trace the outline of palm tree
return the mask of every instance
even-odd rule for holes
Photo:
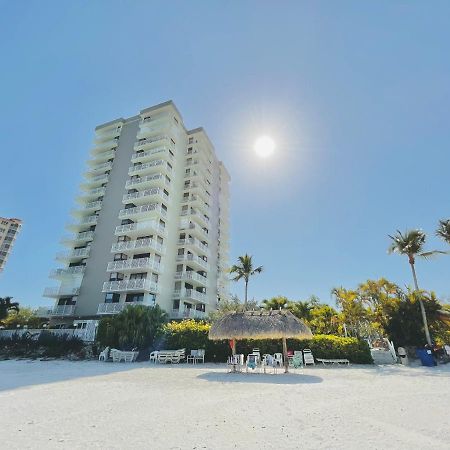
[[[450,244],[450,219],[445,219],[447,220],[441,220],[440,219],[438,228],[436,231],[436,235],[442,239],[447,243]]]
[[[248,283],[251,276],[263,271],[263,267],[259,266],[253,269],[253,265],[252,256],[246,254],[238,258],[238,264],[231,267],[230,272],[235,274],[233,281],[240,281],[243,277],[245,284],[245,297],[244,304],[247,305],[248,293]]]
[[[415,229],[407,231],[403,234],[398,230],[394,236],[389,235],[390,239],[393,241],[388,250],[389,253],[396,253],[407,256],[411,269],[413,277],[415,289],[418,293],[420,291],[415,270],[415,263],[416,257],[428,258],[439,253],[446,253],[439,251],[431,251],[425,252],[423,249],[426,239],[426,235],[422,230]],[[428,326],[426,313],[423,301],[421,296],[418,297],[427,342],[430,346],[432,343]]]
[[[2,320],[6,318],[8,314],[8,312],[13,310],[18,312],[19,310],[19,303],[17,302],[11,302],[12,298],[13,297],[3,297],[5,298],[0,298],[0,320]]]

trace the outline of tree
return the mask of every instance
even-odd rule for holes
[[[230,272],[235,274],[233,280],[238,281],[244,278],[245,286],[245,291],[244,304],[247,304],[248,296],[248,284],[250,277],[254,275],[263,271],[263,267],[259,266],[255,268],[253,266],[252,256],[246,254],[238,258],[238,264],[231,267]]]
[[[414,282],[415,290],[419,292],[419,288],[415,268],[415,261],[417,257],[427,258],[439,253],[445,253],[440,251],[429,251],[425,252],[423,249],[426,239],[426,235],[422,230],[414,229],[415,230],[406,231],[403,235],[398,229],[394,236],[389,235],[390,239],[393,241],[388,250],[389,253],[398,253],[402,255],[406,255],[411,268]],[[422,300],[419,296],[419,303],[423,322],[425,335],[428,345],[432,344],[430,333],[427,321],[426,311]]]
[[[289,302],[287,308],[298,318],[304,321],[308,324],[311,319],[311,311],[319,304],[316,302],[314,303],[310,300],[306,300],[304,301],[301,300]],[[313,297],[313,298],[315,302],[315,297]]]
[[[30,308],[20,308],[19,312],[14,310],[9,312],[8,316],[3,320],[3,323],[6,328],[13,329],[17,328],[18,325],[22,327],[26,326],[31,329],[38,328],[44,323],[48,321],[43,318],[37,317],[34,311]]]
[[[13,297],[3,297],[5,298],[0,298],[0,321],[3,321],[8,315],[9,311],[19,311],[19,303],[17,302],[11,302],[12,298]]]
[[[282,296],[278,296],[270,299],[266,299],[262,301],[262,307],[267,310],[274,310],[285,309],[288,305],[290,303],[288,299],[286,297]]]
[[[436,231],[436,235],[442,239],[448,244],[450,244],[450,219],[445,219],[447,220],[441,220],[440,219],[438,228]]]
[[[124,350],[135,348],[141,349],[148,348],[153,342],[158,335],[162,333],[164,324],[167,322],[167,314],[157,305],[152,307],[140,305],[126,307],[121,313],[114,316],[101,319],[99,325],[97,333],[97,339],[102,346],[117,347]]]
[[[340,322],[338,312],[334,308],[329,305],[325,304],[316,304],[310,311],[310,316],[309,325],[313,333],[317,334],[338,335],[341,323]]]
[[[214,321],[221,317],[225,314],[231,312],[241,312],[249,310],[254,310],[258,309],[258,303],[254,300],[250,300],[245,304],[241,302],[237,296],[234,296],[230,299],[224,299],[219,302],[217,310],[210,313],[209,316],[209,320]]]

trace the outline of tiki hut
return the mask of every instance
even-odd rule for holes
[[[281,339],[283,344],[283,351],[285,367],[285,372],[288,372],[288,360],[286,339],[291,338],[299,339],[304,338],[310,338],[312,335],[311,330],[300,320],[287,310],[282,310],[266,311],[262,310],[260,311],[234,312],[226,314],[213,323],[209,332],[209,339],[214,340],[219,340],[228,339],[232,341],[232,351],[235,355],[235,341],[241,339],[256,339],[260,340],[269,339]]]

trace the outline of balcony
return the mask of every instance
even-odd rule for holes
[[[185,254],[181,255],[177,255],[176,261],[179,262],[183,262],[195,268],[195,269],[209,271],[210,269],[209,263],[200,257],[193,254]]]
[[[90,252],[90,247],[85,247],[87,248],[76,249],[66,252],[61,252],[57,254],[56,258],[57,260],[66,261],[70,261],[87,258],[88,257]]]
[[[209,250],[208,246],[204,244],[197,239],[193,238],[187,238],[185,239],[179,239],[178,241],[178,245],[181,246],[188,247],[192,248],[192,247],[199,251],[203,254],[205,254],[209,255]]]
[[[93,166],[99,163],[99,162],[106,161],[110,159],[114,159],[115,157],[116,150],[114,149],[112,150],[107,150],[93,155],[93,159],[89,160],[88,163],[89,166]]]
[[[113,138],[108,140],[100,142],[95,143],[95,147],[91,150],[91,155],[96,155],[103,152],[111,150],[117,147],[119,142],[118,141],[120,140]]]
[[[152,161],[142,164],[138,163],[137,165],[130,167],[128,173],[130,176],[137,175],[145,175],[157,172],[162,172],[166,174],[171,174],[172,170],[171,165],[167,161],[160,159],[158,160]]]
[[[183,289],[181,290],[175,290],[173,294],[173,298],[183,300],[187,300],[197,302],[205,303],[207,299],[207,298],[206,294],[197,291],[192,289]]]
[[[166,232],[165,228],[155,221],[144,221],[141,222],[123,225],[116,227],[115,232],[115,236],[121,236],[126,235],[130,237],[136,237],[141,235],[144,233],[156,233],[162,236],[166,236]]]
[[[83,232],[70,236],[66,236],[62,238],[60,242],[65,245],[71,247],[75,245],[80,244],[87,242],[92,241],[94,237],[94,231],[85,231],[87,232]]]
[[[90,167],[86,172],[85,175],[87,177],[93,177],[97,176],[102,173],[108,171],[112,169],[113,164],[110,160],[106,162]]]
[[[103,284],[102,292],[133,292],[137,291],[142,292],[158,293],[159,289],[156,283],[146,279],[129,279],[131,280],[115,281],[108,281]]]
[[[196,319],[203,319],[207,317],[207,316],[206,312],[197,310],[193,308],[187,308],[183,309],[173,309],[170,315],[171,318],[176,319],[185,319],[189,318]]]
[[[199,225],[189,221],[190,220],[182,220],[180,223],[180,230],[188,230],[190,234],[194,234],[201,239],[208,238],[208,232]]]
[[[175,275],[175,280],[187,281],[187,282],[205,287],[208,285],[207,277],[202,275],[194,271],[182,271],[180,272],[176,272]]]
[[[183,203],[189,203],[190,206],[195,207],[200,209],[206,214],[210,214],[210,208],[209,204],[205,201],[205,197],[207,199],[206,193],[204,198],[203,196],[196,194],[191,194],[191,195],[187,197],[183,197],[182,202]]]
[[[44,293],[44,297],[55,298],[63,297],[66,296],[70,297],[71,296],[77,296],[79,293],[79,287],[75,288],[71,287],[66,287],[60,286],[62,287],[49,287],[45,288]]]
[[[161,205],[157,203],[151,203],[153,204],[148,204],[140,206],[124,209],[120,210],[119,214],[119,218],[122,219],[132,218],[136,219],[143,218],[148,218],[151,216],[157,216],[157,217],[161,216],[166,217],[167,214],[165,209],[163,209]]]
[[[180,215],[183,216],[187,216],[191,219],[196,221],[200,225],[205,228],[209,226],[209,222],[210,222],[209,218],[199,211],[197,211],[191,208],[190,210],[182,210]]]
[[[80,184],[81,189],[88,191],[98,186],[98,187],[108,182],[109,176],[105,173],[88,179],[84,182]]]
[[[115,261],[109,263],[107,267],[107,271],[111,272],[137,273],[150,270],[156,272],[162,272],[163,268],[160,263],[153,258],[139,258],[135,259],[131,259]]]
[[[170,151],[169,147],[161,146],[156,148],[146,151],[141,150],[133,154],[131,160],[133,162],[139,162],[144,163],[152,160],[156,157],[163,157],[169,160],[173,160],[173,157]]]
[[[84,228],[96,225],[98,221],[98,217],[97,215],[94,215],[86,217],[83,218],[79,221],[75,223],[71,223],[66,226],[67,229],[74,232],[78,232],[82,230]]]
[[[49,311],[51,317],[52,316],[71,316],[75,315],[76,305],[58,305],[53,308],[53,309]]]
[[[133,253],[136,249],[140,252],[145,251],[155,251],[159,253],[165,253],[165,246],[159,243],[155,239],[149,238],[145,238],[143,239],[133,240],[122,242],[115,243],[112,245],[111,252],[116,253]]]
[[[85,271],[85,266],[72,266],[74,267],[69,267],[62,269],[63,268],[52,270],[50,273],[50,278],[59,279],[65,278],[69,278],[74,276],[83,275]]]
[[[83,205],[78,209],[73,209],[71,212],[72,215],[76,217],[84,216],[87,214],[91,214],[100,210],[102,205],[102,201],[92,201],[94,202],[89,202],[84,205]]]
[[[127,203],[131,202],[135,204],[139,204],[148,203],[148,201],[164,201],[167,203],[169,200],[169,198],[162,188],[156,187],[155,188],[147,189],[146,190],[129,194],[124,194],[122,202]]]
[[[154,147],[162,143],[166,142],[166,143],[170,142],[170,136],[166,135],[161,135],[151,138],[144,138],[140,139],[136,144],[135,142],[134,149],[137,150],[145,150],[143,149]]]
[[[169,187],[170,185],[169,181],[167,180],[166,176],[159,172],[158,174],[127,180],[125,186],[127,189],[134,188],[146,188],[158,186],[164,187],[165,186]]]
[[[105,187],[98,187],[100,188],[95,188],[84,192],[83,194],[76,197],[76,201],[81,204],[97,199],[97,198],[105,195],[106,189]]]
[[[131,307],[140,305],[149,307],[152,306],[146,303],[142,302],[127,302],[123,303],[103,303],[99,304],[97,312],[98,315],[117,314],[121,312],[127,307]]]

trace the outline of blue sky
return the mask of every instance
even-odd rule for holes
[[[388,234],[407,227],[420,227],[430,233],[429,248],[446,247],[432,236],[439,218],[450,217],[448,178],[450,163],[450,79],[449,74],[450,2],[324,1],[307,2],[221,1],[160,2],[138,1],[15,2],[0,0],[0,44],[2,63],[0,89],[1,215],[23,218],[24,226],[0,282],[0,296],[9,295],[30,306],[49,305],[52,300],[42,298],[43,288],[54,284],[47,273],[58,266],[54,258],[58,250],[91,145],[94,126],[118,117],[133,115],[142,108],[173,98],[189,127],[204,126],[231,174],[231,259],[248,251],[266,270],[251,281],[250,295],[260,300],[280,293],[296,300],[314,294],[331,303],[330,289],[340,285],[350,288],[367,279],[384,276],[404,286],[411,281],[407,261],[398,256],[387,256]],[[450,299],[450,256],[417,264],[420,285]],[[277,151],[268,161],[255,158],[252,148],[254,140],[262,134],[272,135],[277,144]],[[243,286],[233,284],[233,290],[242,296]]]

